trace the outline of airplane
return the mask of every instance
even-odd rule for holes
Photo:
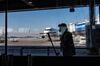
[[[48,27],[44,29],[43,33],[39,33],[43,35],[42,36],[43,38],[48,36],[47,33],[50,33],[50,36],[53,37],[58,37],[59,36],[58,32],[60,32],[56,29],[51,27]]]

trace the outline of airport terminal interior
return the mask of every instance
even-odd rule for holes
[[[81,61],[85,60],[85,57],[97,57],[97,59],[89,61],[89,62],[100,61],[98,57],[100,56],[100,12],[100,0],[0,0],[0,62],[1,66],[16,66],[25,64],[23,65],[26,66],[34,66],[34,65],[38,66],[39,64],[42,65],[46,66],[54,64],[61,64],[65,62],[64,60],[69,61],[69,59],[63,56],[63,52],[61,49],[60,42],[60,38],[61,32],[60,34],[58,26],[60,23],[64,23],[67,25],[68,31],[72,33],[72,37],[74,42],[75,50],[76,54],[71,56],[75,61],[76,59],[75,63],[79,63],[80,60],[76,58],[81,57],[82,57]],[[18,63],[22,62],[21,63],[21,64]]]

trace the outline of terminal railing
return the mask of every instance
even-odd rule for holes
[[[18,56],[24,56],[24,55],[32,55],[32,56],[42,56],[43,53],[44,53],[44,56],[52,56],[53,53],[53,56],[56,56],[55,52],[54,52],[54,50],[52,46],[21,46],[21,47],[18,47],[18,48],[16,47],[16,48],[13,47],[12,49],[10,45],[10,49],[9,46],[9,45],[7,50],[8,50],[8,55],[15,55],[16,56],[18,55]],[[78,51],[78,52],[76,52],[76,54],[78,53],[79,54],[84,51],[79,51],[79,50],[85,50],[85,51],[88,51],[88,49],[90,49],[90,48],[86,48],[86,47],[76,47],[75,49]],[[55,46],[55,48],[56,50],[60,55],[59,56],[62,56],[62,51],[61,51],[59,46]],[[5,49],[4,48],[0,48],[0,54],[2,55],[2,54],[4,54],[4,51]],[[34,55],[34,54],[36,54]],[[39,54],[41,54],[39,55]],[[80,52],[80,53],[79,52]],[[33,55],[32,54],[33,54]],[[38,55],[37,54],[38,54]],[[81,54],[82,55],[82,54]]]

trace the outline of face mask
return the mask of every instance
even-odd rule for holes
[[[60,27],[59,32],[60,30],[61,35],[62,34],[65,32],[66,28],[67,27]]]

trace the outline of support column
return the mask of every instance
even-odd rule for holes
[[[8,0],[5,0],[5,34],[4,32],[5,38],[5,52],[3,60],[4,59],[3,63],[4,61],[4,66],[8,66],[8,62],[7,53],[7,20],[8,22],[7,17],[8,5]]]
[[[90,19],[90,55],[97,55],[97,51],[95,47],[95,0],[90,0],[89,7]]]

